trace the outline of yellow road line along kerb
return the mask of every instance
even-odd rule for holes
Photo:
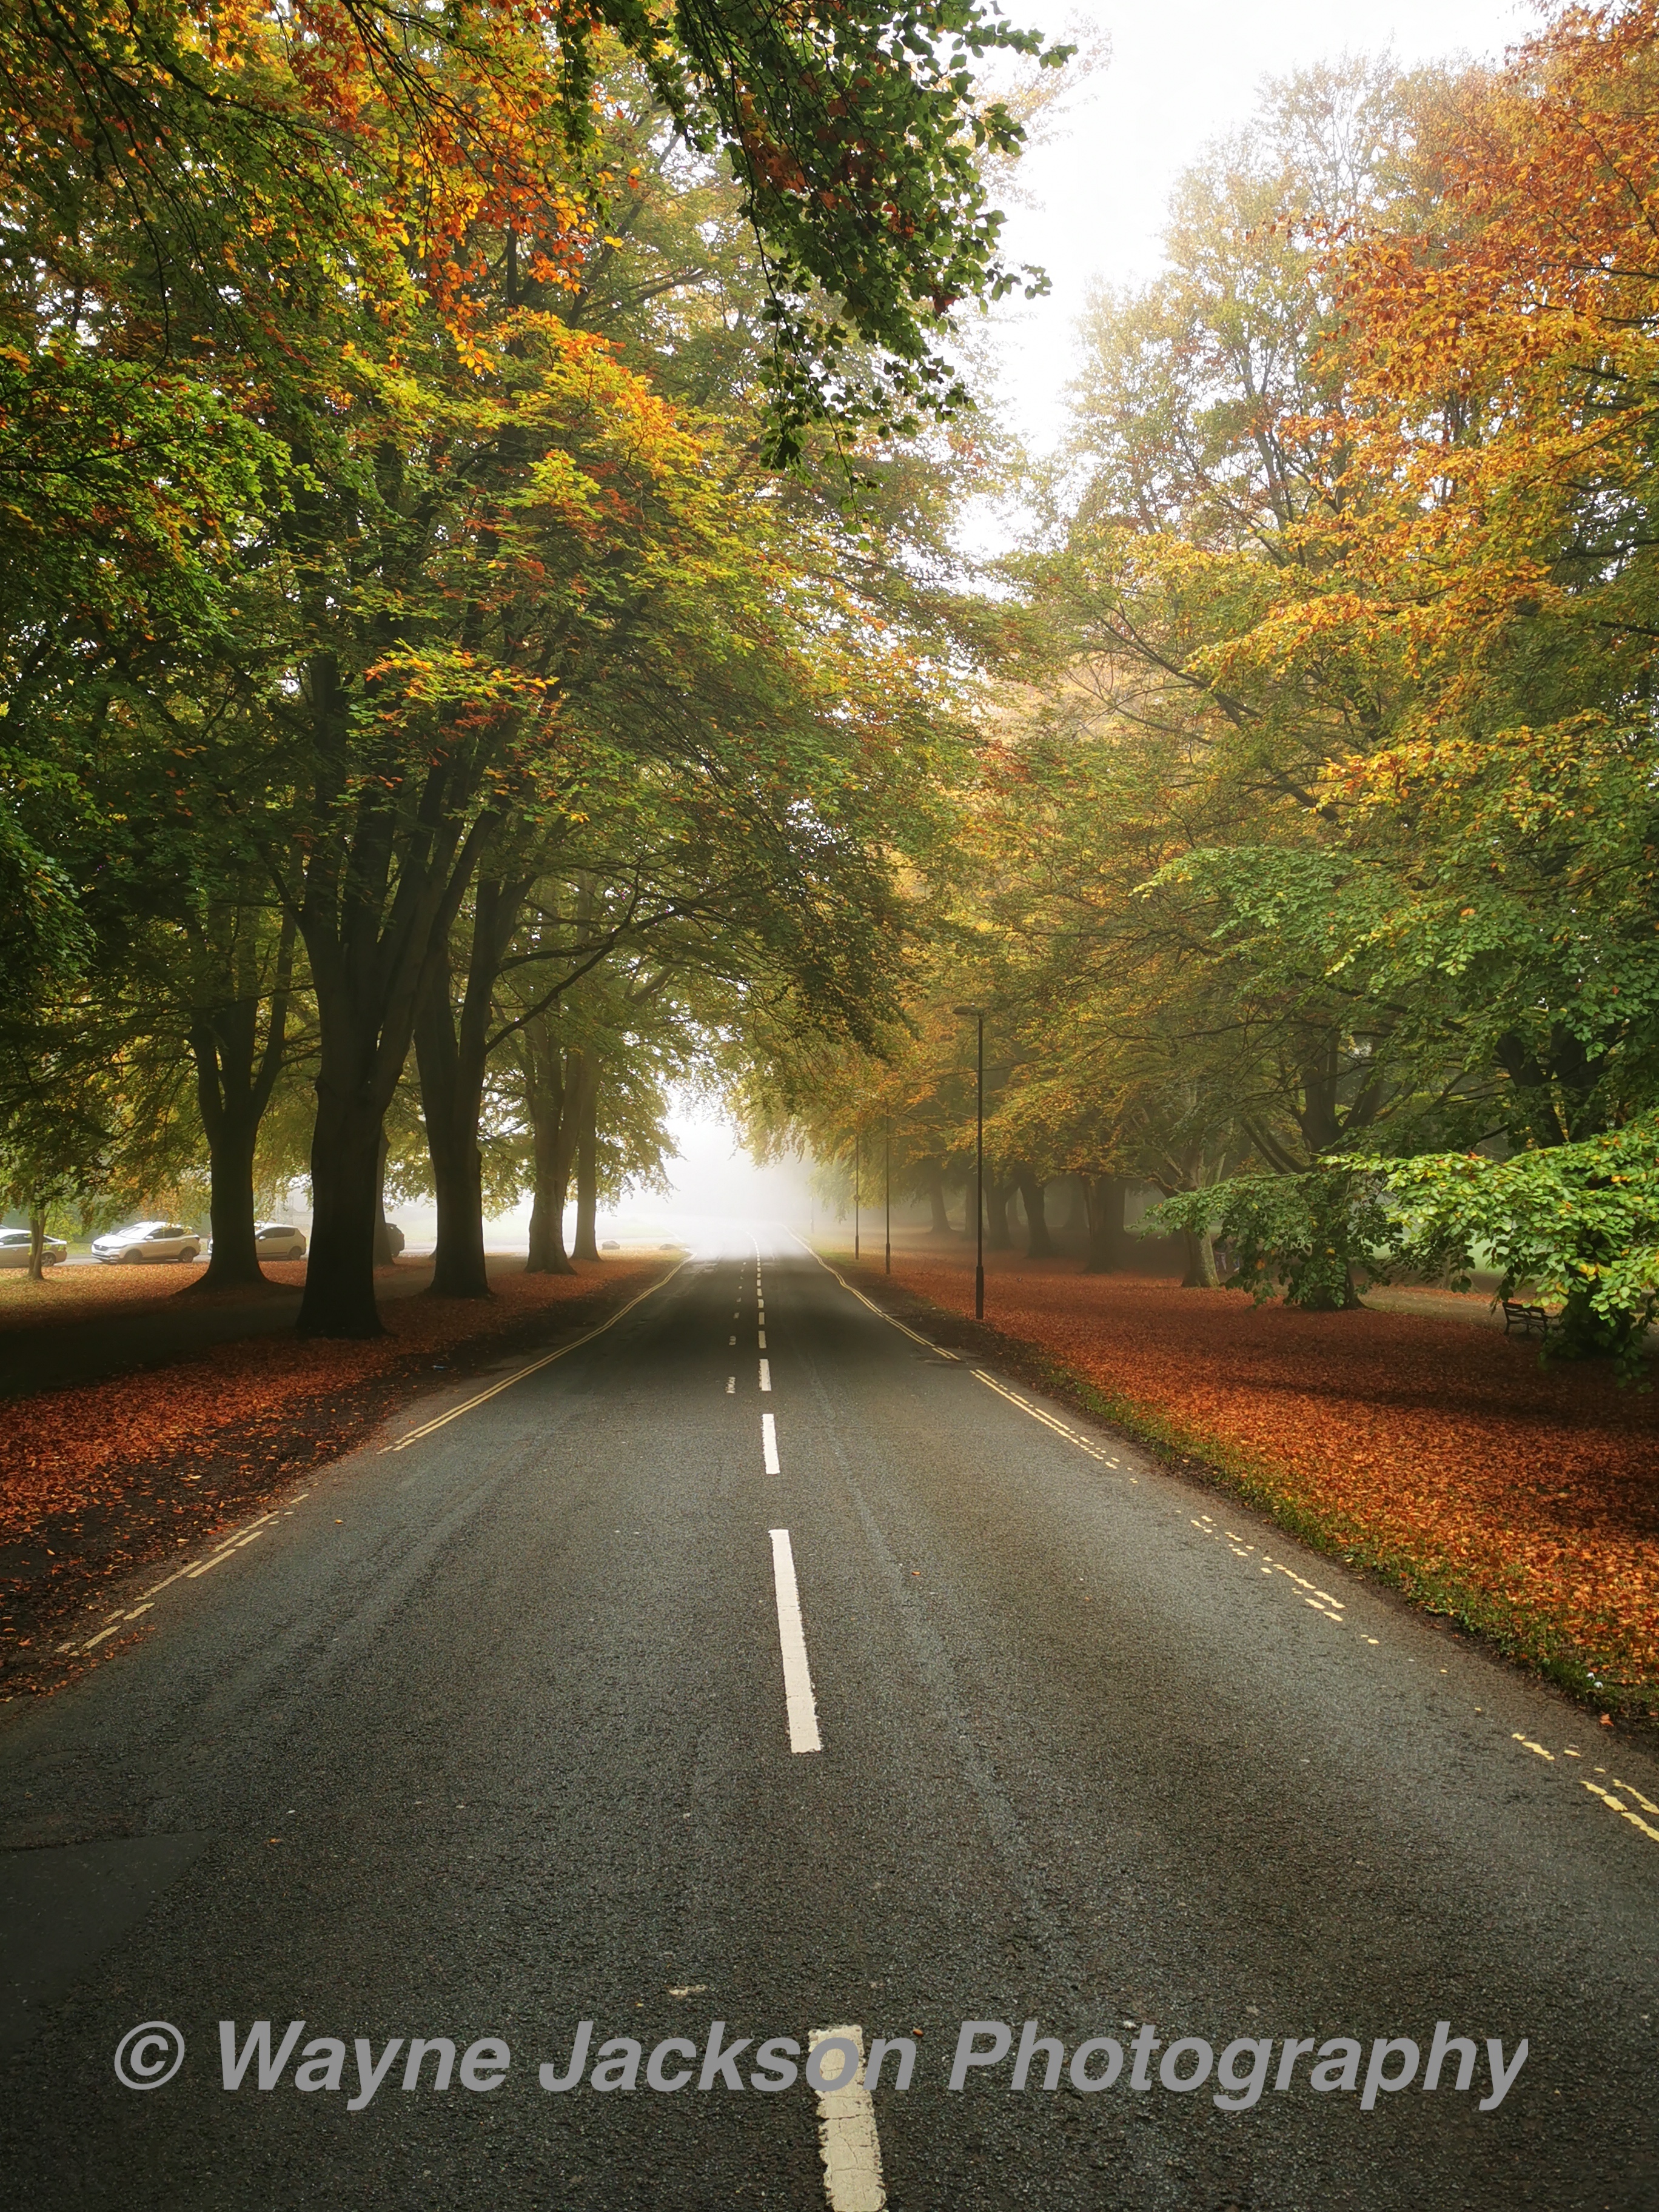
[[[1190,1516],[1190,1524],[1203,1534],[1225,1542],[1235,1557],[1246,1560],[1255,1559],[1263,1575],[1283,1574],[1303,1595],[1303,1601],[1317,1613],[1340,1626],[1346,1626],[1346,1603],[1283,1563],[1274,1560],[1232,1531],[1219,1528],[1207,1512],[1200,1516]],[[1366,1638],[1366,1642],[1376,1643],[1376,1638]]]
[[[914,1341],[948,1360],[956,1361],[959,1355],[934,1343],[893,1316],[846,1280],[835,1267],[796,1236],[795,1240],[841,1286],[873,1314]]]
[[[1110,1455],[1103,1449],[1097,1446],[1043,1409],[1030,1403],[982,1370],[972,1370],[975,1377],[1024,1412],[1066,1439],[1098,1462],[1109,1462]]]
[[[394,1443],[380,1448],[382,1454],[401,1450],[471,1411],[537,1371],[573,1352],[618,1323],[633,1308],[670,1282],[685,1263],[683,1258],[672,1269],[602,1322],[570,1343],[520,1368],[459,1406],[410,1432]]]
[[[1294,1571],[1247,1542],[1235,1532],[1218,1528],[1208,1513],[1191,1518],[1191,1525],[1201,1533],[1225,1541],[1236,1557],[1245,1559],[1254,1554],[1260,1561],[1262,1574],[1281,1573],[1303,1591],[1314,1593],[1303,1601],[1340,1626],[1347,1625],[1340,1610],[1345,1601],[1334,1598]],[[1655,1843],[1659,1843],[1659,1829],[1624,1802],[1631,1799],[1655,1820],[1659,1820],[1659,1805],[1616,1776],[1611,1777],[1612,1790],[1581,1775],[1578,1779],[1598,1800]],[[1556,1753],[1517,1729],[1511,1732],[1510,1740],[1540,1759],[1551,1764],[1559,1763]],[[1575,1759],[1582,1755],[1569,1747],[1564,1756]],[[1363,1642],[1375,1646],[1379,1639],[1367,1634]],[[1327,1612],[1326,1606],[1339,1609]]]
[[[1650,1839],[1659,1844],[1659,1829],[1653,1826],[1624,1804],[1621,1800],[1588,1778],[1580,1778],[1582,1784],[1610,1808],[1632,1825]],[[1640,1794],[1632,1790],[1627,1793],[1635,1796]]]

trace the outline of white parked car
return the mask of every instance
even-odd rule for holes
[[[267,1222],[256,1224],[255,1234],[258,1254],[260,1260],[290,1261],[303,1258],[307,1249],[307,1240],[303,1232],[291,1224]]]
[[[0,1230],[0,1267],[27,1267],[29,1263],[32,1240],[29,1230]],[[64,1240],[49,1237],[44,1239],[42,1251],[43,1264],[51,1265],[61,1262],[67,1258],[68,1246]]]
[[[203,1241],[199,1235],[172,1222],[141,1222],[94,1239],[92,1249],[95,1260],[108,1264],[163,1261],[193,1261],[199,1257]]]
[[[301,1259],[307,1251],[307,1240],[303,1232],[290,1224],[268,1222],[256,1224],[254,1231],[257,1257],[262,1261],[286,1261]],[[206,1250],[211,1255],[214,1244],[210,1237]]]

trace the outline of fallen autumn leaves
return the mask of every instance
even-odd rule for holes
[[[1606,1364],[1539,1367],[1536,1346],[1466,1322],[1398,1310],[1322,1315],[1273,1304],[1255,1309],[1242,1291],[1184,1290],[1169,1279],[1127,1275],[1080,1276],[1074,1262],[991,1261],[987,1322],[1053,1363],[1095,1409],[1145,1440],[1200,1461],[1234,1490],[1323,1548],[1381,1573],[1419,1602],[1490,1636],[1513,1656],[1545,1668],[1597,1700],[1630,1711],[1659,1711],[1659,1395],[1616,1390]],[[895,1255],[891,1283],[948,1312],[972,1314],[972,1255]]]
[[[384,1304],[387,1335],[370,1342],[300,1341],[289,1331],[239,1337],[142,1372],[42,1392],[11,1404],[0,1440],[0,1698],[55,1687],[84,1663],[55,1657],[53,1650],[121,1576],[229,1526],[310,1467],[341,1455],[412,1395],[416,1378],[441,1363],[451,1376],[477,1355],[498,1353],[530,1333],[538,1344],[581,1333],[663,1271],[663,1255],[584,1266],[574,1276],[526,1275],[519,1262],[491,1272],[495,1297],[488,1303],[402,1296]],[[150,1280],[149,1296],[163,1307],[174,1283]],[[122,1278],[120,1304],[139,1297]]]

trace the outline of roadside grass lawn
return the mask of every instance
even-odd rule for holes
[[[0,1424],[0,1699],[54,1687],[94,1661],[61,1660],[54,1652],[124,1577],[235,1525],[307,1471],[349,1450],[442,1374],[444,1383],[523,1340],[537,1350],[591,1328],[669,1270],[671,1255],[664,1252],[581,1264],[573,1276],[527,1275],[520,1260],[492,1263],[489,1302],[398,1295],[381,1304],[386,1334],[369,1341],[300,1340],[288,1329],[222,1341],[143,1370],[11,1401]],[[113,1298],[103,1285],[70,1294],[88,1322],[139,1298],[141,1282],[154,1298],[179,1288],[184,1268],[120,1270]],[[301,1267],[270,1270],[298,1284]]]
[[[1075,1259],[1039,1262],[988,1255],[987,1326],[1038,1354],[1038,1366],[1081,1404],[1168,1455],[1198,1462],[1222,1485],[1326,1552],[1382,1577],[1425,1607],[1493,1639],[1510,1656],[1543,1669],[1606,1711],[1659,1714],[1659,1395],[1616,1388],[1610,1362],[1540,1364],[1540,1346],[1457,1319],[1391,1309],[1320,1315],[1273,1303],[1255,1309],[1244,1291],[1183,1289],[1168,1278],[1080,1275]],[[890,1284],[940,1310],[972,1316],[973,1254],[960,1248],[938,1255],[895,1252]],[[878,1296],[890,1279],[865,1268],[859,1279]]]

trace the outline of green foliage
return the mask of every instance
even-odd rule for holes
[[[1141,1234],[1157,1235],[1177,1229],[1224,1237],[1235,1255],[1229,1284],[1250,1290],[1257,1304],[1281,1291],[1286,1303],[1321,1311],[1358,1307],[1364,1279],[1385,1279],[1390,1269],[1391,1225],[1380,1174],[1341,1164],[1323,1163],[1299,1175],[1237,1176],[1206,1190],[1175,1194],[1149,1212]]]
[[[1622,1382],[1643,1372],[1644,1336],[1659,1305],[1659,1112],[1650,1110],[1621,1127],[1576,1142],[1521,1152],[1504,1160],[1477,1154],[1428,1154],[1405,1160],[1354,1163],[1355,1171],[1385,1181],[1398,1209],[1392,1240],[1404,1261],[1418,1269],[1466,1271],[1478,1261],[1499,1268],[1504,1297],[1520,1291],[1562,1308],[1546,1352],[1559,1357],[1612,1356]]]

